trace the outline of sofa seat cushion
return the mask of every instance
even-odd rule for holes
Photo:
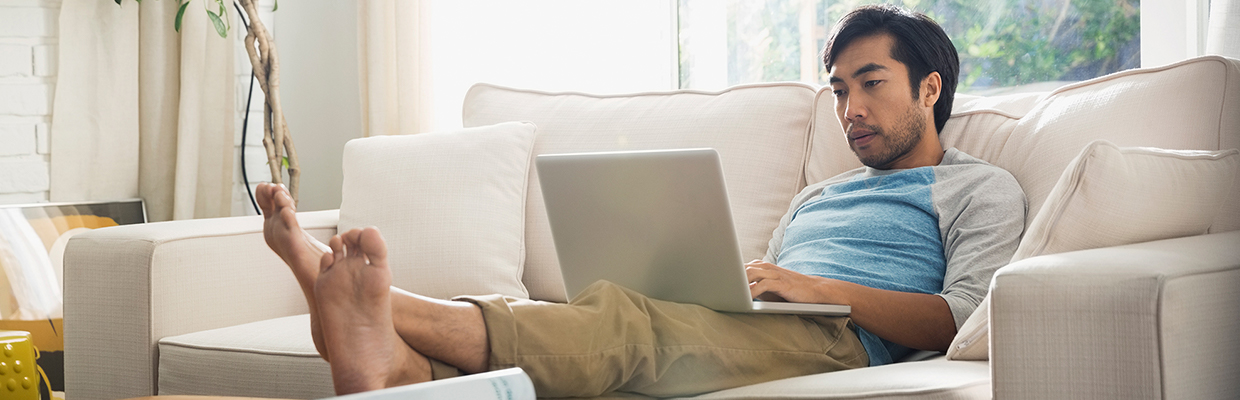
[[[991,389],[988,363],[975,361],[949,361],[939,356],[925,361],[904,362],[880,366],[791,378],[710,393],[698,396],[692,399],[918,399],[991,399]]]
[[[319,357],[309,332],[309,315],[305,314],[164,338],[159,343],[160,357],[158,381],[158,395],[205,395],[284,398],[322,398],[334,396],[329,364]],[[700,395],[693,399],[766,399],[773,398],[806,399],[969,399],[990,397],[989,369],[987,362],[947,361],[940,355],[921,361],[910,361],[882,366],[791,378]],[[599,398],[643,398],[622,393],[612,393]]]
[[[305,314],[162,338],[159,342],[159,366],[157,390],[158,395],[199,395],[286,398],[321,398],[335,396],[329,364],[321,359],[314,346],[309,327],[309,314]]]

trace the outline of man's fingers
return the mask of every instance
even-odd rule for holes
[[[766,285],[761,282],[752,282],[748,285],[751,292],[751,298],[756,298],[761,294],[765,293],[765,287]]]
[[[750,266],[745,268],[745,272],[747,276],[748,281],[752,283],[762,279],[767,279],[771,277],[772,273],[768,270],[767,270]]]
[[[786,282],[778,280],[765,279],[750,283],[751,298],[772,301],[786,301],[780,293],[784,289]]]

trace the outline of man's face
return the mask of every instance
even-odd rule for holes
[[[889,34],[880,34],[856,39],[839,54],[830,72],[830,82],[834,95],[837,116],[847,137],[850,147],[864,165],[880,169],[913,168],[914,151],[921,151],[922,137],[928,132],[935,134],[932,128],[927,130],[927,122],[933,122],[932,100],[927,108],[923,99],[914,99],[910,85],[906,66],[891,57],[894,40]]]

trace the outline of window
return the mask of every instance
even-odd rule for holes
[[[549,91],[576,91],[594,93],[620,93],[670,89],[675,87],[674,0],[437,0],[432,2],[431,46],[437,129],[450,129],[460,125],[462,100],[469,87],[478,82]]]
[[[977,94],[995,94],[1014,91],[1047,90],[1069,83],[1141,66],[1140,0],[903,0],[894,3],[925,13],[941,25],[957,47],[961,62],[959,92]],[[881,1],[860,0],[678,0],[679,80],[681,88],[715,89],[737,84],[766,81],[800,81],[818,85],[826,85],[820,54],[833,23],[854,7]]]

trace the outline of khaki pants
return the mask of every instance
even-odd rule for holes
[[[692,395],[778,379],[867,366],[869,359],[847,317],[831,317],[722,313],[699,306],[655,300],[603,280],[591,286],[567,304],[541,302],[496,295],[459,297],[482,308],[491,345],[491,369],[521,367],[531,378],[540,397],[587,397],[615,391],[631,392],[656,397]],[[436,363],[436,378],[447,375],[442,363]]]

